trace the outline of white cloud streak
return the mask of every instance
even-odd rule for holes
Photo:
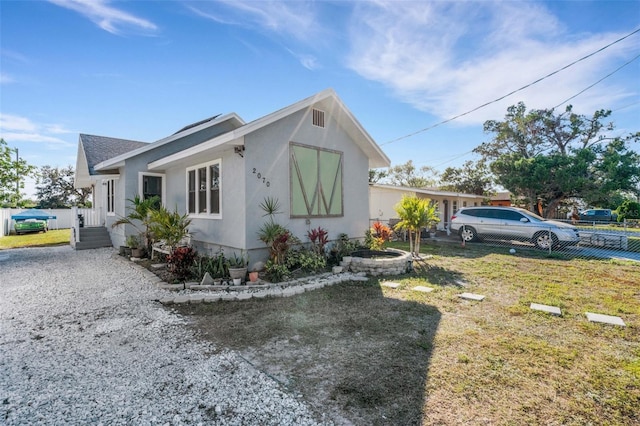
[[[212,3],[205,3],[199,2],[186,7],[196,15],[223,25],[239,26],[246,29],[257,30],[279,36],[285,44],[295,44],[317,49],[318,40],[323,40],[322,35],[326,30],[322,26],[313,2],[252,1],[234,0],[223,0]],[[311,54],[294,52],[291,48],[287,48],[288,52],[296,58],[302,66],[310,70],[314,70],[320,67],[317,57]],[[298,46],[297,50],[301,50]]]
[[[28,118],[15,115],[0,113],[0,137],[9,143],[20,142],[42,144],[49,149],[58,149],[64,147],[72,147],[72,144],[62,139],[56,135],[76,133],[76,132],[66,129],[62,125],[56,124],[43,124],[35,123]]]
[[[154,32],[158,29],[156,25],[150,21],[138,17],[119,9],[110,6],[108,1],[102,0],[48,0],[53,4],[75,11],[86,17],[104,30],[116,35],[122,34],[126,28],[132,28],[149,32]]]
[[[399,98],[417,108],[441,118],[448,118],[470,110],[526,85],[619,38],[623,34],[604,34],[570,38],[556,18],[540,5],[523,2],[433,2],[363,2],[357,4],[350,26],[351,51],[348,58],[348,66],[364,77],[389,86]],[[578,92],[604,75],[629,54],[621,43],[542,82],[458,120],[474,124],[503,117],[507,106],[522,100],[531,108],[549,108]],[[631,95],[623,89],[602,85],[582,95],[575,103],[577,112],[588,113]]]

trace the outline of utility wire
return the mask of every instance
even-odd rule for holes
[[[498,98],[481,105],[468,111],[447,119],[425,128],[404,136],[391,140],[380,145],[382,146],[402,140],[424,132],[462,117],[501,100],[516,93],[534,85],[578,63],[591,57],[637,33],[640,32],[640,27],[632,32],[583,57],[566,65],[565,66],[542,77],[520,88],[510,92]]]
[[[588,90],[601,82],[612,75],[616,73],[620,70],[626,66],[630,64],[639,58],[640,58],[640,54],[639,54],[615,70],[584,89],[576,94],[563,101],[557,105],[552,108],[554,109],[558,107],[575,98]]]

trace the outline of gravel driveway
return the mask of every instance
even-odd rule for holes
[[[287,393],[273,380],[255,369],[233,353],[204,342],[188,331],[183,318],[161,306],[156,300],[167,293],[152,286],[138,267],[116,255],[113,249],[75,251],[68,247],[20,249],[0,251],[0,424],[14,425],[53,424],[114,424],[143,425],[218,424],[222,425],[249,424],[317,424],[315,417],[301,399]]]

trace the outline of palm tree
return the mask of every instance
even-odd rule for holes
[[[159,204],[159,197],[156,196],[143,199],[138,194],[132,199],[126,199],[132,205],[128,206],[129,213],[126,217],[122,217],[111,225],[112,227],[127,224],[135,228],[143,238],[147,250],[150,251],[151,241],[151,228],[152,222],[151,212],[155,210]],[[141,230],[138,226],[138,222],[142,226]]]
[[[420,233],[422,228],[431,226],[438,222],[439,218],[437,214],[437,204],[428,199],[405,195],[399,203],[394,208],[400,218],[400,222],[395,225],[395,229],[402,230],[407,230],[409,234],[410,252],[416,257],[420,257]]]

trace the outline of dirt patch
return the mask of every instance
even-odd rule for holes
[[[384,298],[378,282],[372,281],[368,283],[339,285],[289,298],[181,306],[175,309],[193,319],[192,325],[203,337],[216,343],[236,350],[249,362],[277,380],[293,393],[300,394],[317,413],[319,418],[329,419],[337,424],[421,424],[425,385],[432,349],[432,343],[440,317],[439,311],[430,305]]]

